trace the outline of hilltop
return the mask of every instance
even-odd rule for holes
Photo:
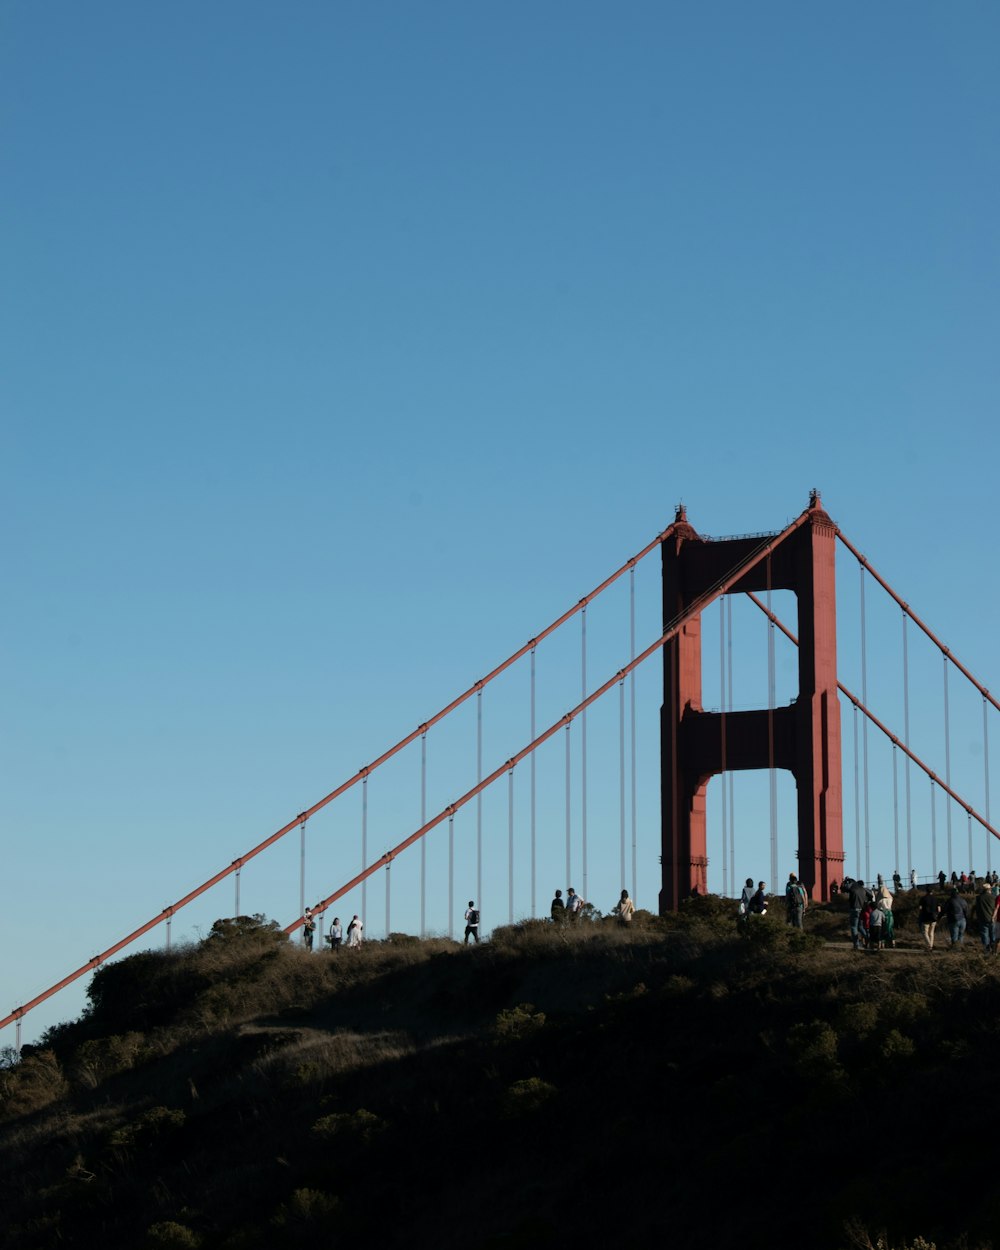
[[[142,952],[98,970],[89,989],[90,1008],[0,1070],[0,1189],[6,1221],[3,1250],[86,1246],[271,1250],[303,1245],[498,1249],[549,1245],[565,1237],[720,1248],[769,1245],[786,1236],[818,1250],[874,1245],[883,1229],[893,1250],[929,1239],[939,1246],[987,1247],[1000,1223],[993,1156],[996,1022],[1000,1001],[1000,964],[976,949],[923,951],[905,897],[899,900],[898,950],[856,954],[844,939],[846,918],[832,906],[810,909],[805,935],[787,929],[777,908],[744,940],[734,933],[733,904],[710,896],[665,919],[640,913],[631,932],[603,920],[572,928],[531,921],[498,930],[478,948],[397,935],[359,950],[308,954],[261,917],[218,921],[206,941],[179,950]]]

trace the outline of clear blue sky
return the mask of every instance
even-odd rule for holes
[[[6,600],[2,637],[0,1015],[58,979],[286,822],[447,702],[599,582],[667,524],[681,498],[697,528],[715,535],[780,528],[818,486],[836,522],[985,682],[998,682],[995,512],[1000,322],[1000,10],[991,3],[439,3],[4,3],[0,3],[0,330],[2,511]],[[640,904],[654,905],[656,885],[656,672],[640,690]],[[242,908],[292,920],[298,908],[298,842],[244,876]],[[595,713],[592,837],[610,836],[617,864],[617,705],[603,730]],[[372,844],[379,849],[415,826],[413,762],[371,794]],[[475,771],[474,717],[432,749],[432,804],[463,792]],[[523,746],[524,679],[516,694],[487,706],[486,768]],[[550,790],[540,902],[562,881],[559,752],[538,767]],[[489,813],[487,923],[506,919],[506,807]],[[622,595],[605,645],[595,607],[590,677],[610,676],[625,658]],[[767,874],[767,813],[742,820],[738,876]],[[579,641],[549,665],[552,720],[575,701]],[[308,835],[356,859],[358,804]],[[953,765],[968,756],[982,789],[981,714],[973,699]],[[176,940],[233,911],[232,886],[175,925]],[[657,632],[656,568],[639,579],[641,646]],[[309,896],[332,890],[344,865],[309,851]],[[24,1037],[80,1009],[80,989],[32,1015]],[[412,874],[393,892],[393,928],[416,928]],[[594,853],[590,894],[609,907],[620,882]],[[887,616],[879,664],[898,665],[898,618]],[[751,704],[766,696],[766,655],[757,647]],[[383,926],[381,881],[368,894],[373,935]],[[926,702],[929,722],[942,692],[934,660]],[[843,626],[845,681],[856,657]]]

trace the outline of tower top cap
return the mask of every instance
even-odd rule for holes
[[[682,522],[686,522],[687,520],[686,506],[682,502],[677,504],[675,512],[675,523]]]
[[[821,495],[818,488],[813,488],[810,490],[809,505],[810,509],[817,508],[822,508]]]

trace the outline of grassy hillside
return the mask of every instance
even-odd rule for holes
[[[731,904],[707,897],[663,921],[641,913],[631,933],[602,922],[567,929],[534,921],[499,931],[478,949],[400,936],[353,951],[308,954],[258,918],[218,922],[208,940],[185,950],[140,953],[99,970],[92,980],[88,1012],[0,1070],[0,1178],[5,1250],[85,1246],[269,1250],[301,1245],[460,1248],[535,1247],[572,1237],[701,1248],[768,1246],[785,1237],[818,1250],[885,1245],[985,1248],[1000,1237],[995,1140],[1000,963],[975,948],[924,952],[904,900],[896,950],[868,955],[849,948],[844,913],[813,907],[805,936],[786,929],[778,912],[758,922],[748,941],[735,935]]]

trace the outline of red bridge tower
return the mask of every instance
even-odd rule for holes
[[[694,614],[664,649],[664,700],[661,716],[662,875],[660,913],[675,909],[685,896],[707,892],[706,791],[711,776],[730,769],[788,768],[796,780],[798,819],[798,876],[812,897],[828,898],[830,879],[842,877],[843,851],[840,714],[836,666],[835,527],[814,490],[802,525],[780,542],[767,557],[731,586],[727,593],[789,589],[798,595],[799,689],[796,700],[788,707],[716,714],[703,711],[701,703],[701,613]],[[664,629],[761,546],[758,537],[709,541],[698,536],[680,505],[670,536],[662,544]]]

